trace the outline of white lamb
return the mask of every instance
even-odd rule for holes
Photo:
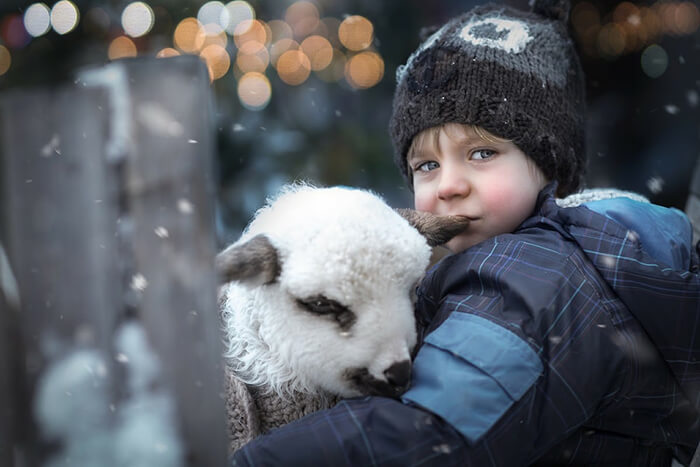
[[[224,331],[227,389],[226,399],[232,450],[236,450],[255,436],[320,409],[332,406],[339,398],[372,394],[396,397],[405,390],[410,380],[410,356],[417,339],[411,294],[428,265],[432,246],[443,243],[466,228],[468,220],[460,217],[438,217],[405,209],[401,216],[377,196],[367,191],[345,188],[316,188],[304,185],[286,186],[277,198],[258,211],[240,239],[217,256],[217,269],[225,284],[219,294]]]

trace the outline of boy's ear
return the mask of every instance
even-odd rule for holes
[[[215,261],[215,267],[221,284],[233,281],[240,281],[252,285],[268,284],[274,282],[281,272],[281,261],[277,250],[267,236],[260,234],[241,244],[235,244],[230,246],[216,256]]]
[[[411,209],[396,209],[396,212],[408,221],[410,225],[425,237],[429,246],[436,246],[446,243],[458,234],[464,231],[469,226],[469,219],[464,216],[441,216],[425,212],[421,212]]]

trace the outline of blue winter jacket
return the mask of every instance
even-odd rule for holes
[[[591,202],[577,207],[561,208],[555,203],[553,183],[540,192],[535,213],[513,233],[500,235],[442,261],[427,276],[418,291],[417,313],[421,346],[415,359],[412,385],[401,401],[377,397],[348,400],[274,431],[251,442],[234,456],[233,465],[436,466],[604,465],[619,466],[669,466],[673,457],[687,466],[700,439],[700,280],[697,254],[691,246],[691,225],[680,211],[622,198]]]

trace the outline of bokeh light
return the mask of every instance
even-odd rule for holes
[[[664,74],[668,65],[668,55],[663,48],[656,44],[652,44],[644,50],[641,56],[641,66],[644,73],[651,78],[657,78]]]
[[[223,26],[229,34],[233,35],[235,30],[242,21],[251,20],[255,19],[255,12],[252,6],[248,2],[240,0],[236,0],[230,2],[225,5],[227,23]]]
[[[298,85],[307,80],[311,70],[311,65],[307,56],[301,50],[288,50],[279,57],[276,63],[276,69],[281,80],[290,85]]]
[[[156,58],[166,58],[170,57],[179,56],[180,52],[173,48],[172,48],[167,47],[162,49],[156,54]]]
[[[373,37],[373,26],[371,22],[362,16],[356,15],[345,18],[340,25],[338,29],[338,33],[339,39],[344,46],[350,50],[355,51],[366,49],[371,44]]]
[[[264,108],[269,102],[271,95],[271,88],[269,80],[264,74],[256,72],[251,72],[243,75],[239,80],[237,90],[239,98],[243,106],[251,110],[259,110]]]
[[[11,55],[9,50],[4,46],[0,44],[0,76],[6,73],[10,69],[11,65]]]
[[[128,36],[120,36],[111,41],[108,50],[108,56],[110,60],[116,60],[122,58],[134,57],[137,56],[137,48],[133,41]]]
[[[288,7],[285,13],[285,20],[291,27],[295,36],[299,39],[312,33],[317,26],[320,20],[320,15],[317,7],[312,3],[308,1],[297,1]]]
[[[281,20],[272,20],[267,23],[271,33],[271,42],[276,42],[281,39],[289,39],[293,38],[293,32],[291,26],[285,22]]]
[[[245,20],[240,22],[234,31],[233,36],[235,44],[240,48],[244,43],[251,40],[267,45],[270,41],[271,34],[265,24],[258,20]]]
[[[683,2],[678,5],[674,14],[676,27],[679,33],[687,35],[695,33],[700,26],[700,12],[697,6],[691,2]]]
[[[27,45],[31,40],[30,34],[26,31],[22,16],[19,14],[11,14],[4,17],[0,22],[0,39],[9,47],[15,49],[21,48]]]
[[[38,37],[48,32],[51,26],[50,9],[43,3],[35,3],[28,7],[24,14],[24,27],[29,34],[34,37]]]
[[[202,49],[210,45],[214,44],[218,45],[222,47],[226,47],[228,42],[228,37],[224,29],[217,24],[211,23],[203,26],[204,36],[204,41],[200,49]]]
[[[614,9],[613,14],[613,21],[620,23],[629,22],[634,24],[640,21],[640,17],[639,8],[635,5],[627,1],[623,1]]]
[[[186,53],[198,53],[204,45],[206,37],[205,31],[201,24],[196,18],[189,17],[182,20],[177,26],[173,34],[173,41],[176,47]]]
[[[625,50],[626,42],[626,37],[624,29],[619,25],[615,23],[609,23],[602,27],[598,35],[597,42],[598,50],[601,56],[605,58],[614,58],[620,55]]]
[[[357,54],[350,58],[346,64],[345,71],[345,78],[352,87],[359,89],[365,89],[374,86],[382,79],[384,72],[384,64],[383,60],[377,53],[366,51]]]
[[[217,24],[223,31],[229,23],[229,13],[224,4],[219,1],[209,1],[200,7],[197,14],[197,18],[201,24],[206,26],[212,24]]]
[[[295,40],[287,38],[282,38],[271,45],[270,50],[270,62],[276,67],[277,62],[280,56],[289,50],[299,50],[299,44]]]
[[[122,27],[127,34],[132,37],[140,37],[148,33],[152,28],[154,24],[154,13],[150,6],[143,2],[137,1],[126,6],[122,13],[121,19]]]
[[[579,34],[584,34],[591,28],[600,27],[600,14],[596,6],[587,1],[583,1],[575,5],[571,13],[571,23],[575,31]]]
[[[226,74],[230,67],[230,58],[225,48],[216,44],[212,44],[207,46],[200,52],[200,56],[206,64],[209,72],[210,78],[212,81],[220,78]]]
[[[270,61],[270,55],[266,47],[262,44],[256,41],[248,41],[242,45],[238,52],[236,60],[236,66],[241,73],[256,72],[260,72],[261,73],[265,71]]]
[[[306,54],[310,61],[311,70],[318,71],[324,69],[330,64],[333,57],[333,49],[329,41],[324,37],[317,35],[306,37],[300,46],[301,50]]]
[[[79,18],[79,11],[75,4],[68,0],[61,0],[55,4],[51,10],[51,24],[53,28],[57,33],[62,35],[70,32],[77,26]]]

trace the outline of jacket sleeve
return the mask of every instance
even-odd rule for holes
[[[333,408],[317,412],[273,431],[252,441],[236,452],[232,459],[232,466],[310,466],[390,466],[403,467],[412,465],[435,466],[464,466],[463,457],[466,446],[462,437],[448,424],[428,412],[393,399],[378,397],[368,397],[342,401]]]
[[[403,399],[437,415],[456,429],[467,442],[467,459],[474,453],[487,452],[486,465],[529,465],[604,411],[606,406],[625,393],[631,361],[626,350],[632,354],[645,336],[623,331],[629,318],[618,314],[620,309],[611,305],[616,300],[594,268],[588,266],[580,251],[559,236],[529,239],[511,235],[496,238],[457,257],[429,277],[422,303],[434,312],[427,334],[414,362],[415,379]]]
[[[621,392],[627,365],[619,350],[625,338],[616,329],[593,272],[587,272],[568,248],[544,248],[528,241],[498,241],[469,250],[428,276],[421,300],[423,308],[427,307],[431,322],[415,361],[412,386],[401,402],[374,397],[343,402],[331,410],[314,414],[251,442],[234,456],[234,465],[440,465],[511,466],[528,465],[574,433],[601,408]]]

